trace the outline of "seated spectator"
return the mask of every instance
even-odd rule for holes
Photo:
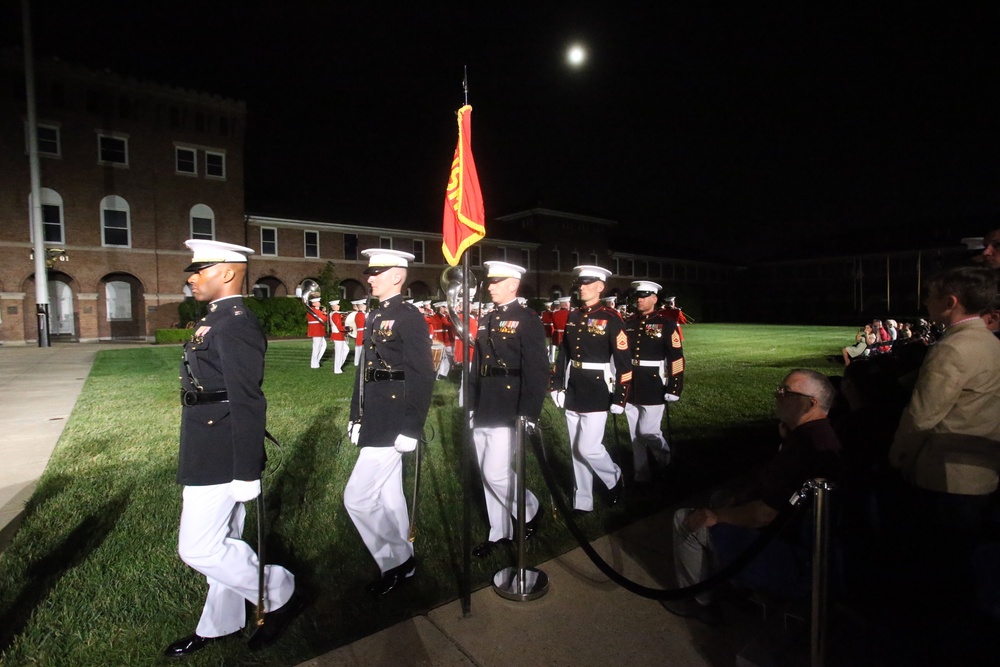
[[[1000,270],[1000,228],[989,231],[983,238],[983,247],[981,257],[981,261],[985,266],[995,270]]]
[[[887,319],[885,323],[885,329],[889,337],[889,341],[895,342],[898,337],[898,332],[897,325],[896,321],[891,319]]]
[[[759,530],[772,522],[794,493],[809,479],[820,477],[837,479],[840,475],[839,442],[827,417],[836,393],[828,378],[812,370],[795,369],[786,376],[775,392],[775,409],[783,442],[779,451],[759,472],[757,477],[718,507],[678,510],[674,516],[673,551],[677,579],[680,586],[686,587],[707,579],[715,566],[732,562],[758,534]],[[808,552],[801,547],[776,539],[744,570],[738,583],[786,595],[800,594],[808,589]],[[722,620],[717,604],[710,590],[693,598],[662,602],[665,608],[676,615],[694,618],[708,624],[716,624]]]
[[[856,335],[856,339],[855,344],[842,349],[843,361],[846,367],[853,360],[860,357],[867,356],[868,350],[868,345],[872,332],[872,326],[866,324],[864,328],[860,329]]]
[[[910,403],[902,416],[890,450],[889,461],[915,489],[913,515],[925,523],[914,528],[934,562],[967,570],[968,558],[982,528],[983,517],[990,495],[997,490],[1000,456],[1000,342],[987,329],[980,315],[997,300],[996,272],[983,267],[961,267],[938,274],[929,280],[925,304],[932,320],[945,326],[943,337],[930,348],[920,370]]]
[[[906,340],[911,339],[912,335],[911,327],[909,323],[902,322],[899,326],[899,338]]]
[[[881,320],[875,319],[872,323],[872,328],[878,342],[883,343],[890,342],[889,334],[884,327]],[[887,345],[879,345],[873,348],[874,351],[880,354],[889,352],[891,350],[891,346]]]

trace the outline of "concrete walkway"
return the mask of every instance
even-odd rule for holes
[[[470,616],[463,618],[460,602],[455,601],[304,663],[302,667],[331,667],[335,665],[503,665],[678,665],[687,667],[767,664],[736,657],[746,644],[782,618],[776,616],[765,626],[761,613],[728,611],[725,629],[715,629],[671,615],[656,602],[631,594],[608,580],[589,561],[580,548],[538,566],[550,577],[549,593],[536,601],[517,603],[502,599],[489,588],[473,593]],[[98,351],[135,345],[57,344],[50,348],[0,346],[0,431],[5,434],[0,450],[0,550],[11,540],[22,512],[64,428]],[[658,588],[673,586],[670,532],[672,511],[666,510],[595,542],[596,549],[620,572],[640,583]]]

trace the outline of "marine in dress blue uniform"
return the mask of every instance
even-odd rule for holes
[[[632,380],[632,368],[628,353],[628,343],[623,320],[618,312],[601,304],[600,295],[611,272],[598,266],[582,265],[574,268],[583,306],[570,312],[551,383],[552,397],[558,407],[564,408],[572,453],[575,482],[574,509],[583,512],[593,511],[593,477],[597,476],[609,491],[609,503],[618,503],[622,487],[621,471],[611,458],[602,441],[609,408],[613,414],[623,414]]]
[[[648,482],[651,478],[649,455],[650,450],[658,465],[668,465],[670,461],[670,447],[663,435],[661,425],[666,403],[679,400],[683,384],[684,360],[681,337],[676,322],[656,307],[661,286],[652,281],[635,281],[631,285],[637,298],[637,311],[625,321],[633,373],[632,388],[625,410],[633,449],[636,482]]]
[[[475,339],[476,361],[474,395],[473,436],[483,483],[490,528],[488,539],[473,549],[474,556],[485,557],[498,545],[511,543],[514,533],[512,518],[516,513],[516,475],[512,469],[514,429],[518,416],[525,416],[529,422],[537,423],[547,390],[549,373],[544,329],[541,320],[517,299],[517,290],[525,268],[504,262],[484,261],[487,271],[488,289],[496,308],[482,319]],[[525,537],[532,536],[539,522],[541,509],[535,494],[525,489]]]
[[[189,285],[196,300],[209,302],[207,315],[198,322],[191,340],[186,344],[180,367],[182,410],[177,482],[184,486],[177,551],[184,562],[207,578],[208,594],[195,634],[175,642],[164,652],[167,657],[185,657],[215,640],[237,634],[245,625],[245,602],[258,602],[258,559],[252,547],[241,539],[245,516],[244,503],[257,497],[265,461],[264,441],[267,402],[262,390],[266,341],[257,319],[246,307],[240,294],[250,249],[215,241],[189,240],[185,244],[194,251],[193,261],[187,268]],[[269,565],[265,568],[265,610],[269,618],[250,640],[250,648],[259,648],[276,638],[296,607],[294,575],[281,566]]]
[[[433,392],[434,376],[430,339],[425,318],[415,306],[405,303],[401,294],[408,264],[415,256],[404,252],[370,248],[361,253],[370,260],[366,271],[373,296],[379,300],[379,308],[368,315],[365,327],[362,363],[358,368],[351,406],[349,431],[352,441],[360,447],[359,457],[344,491],[345,506],[366,546],[380,569],[381,575],[367,589],[378,596],[387,593],[416,572],[413,546],[408,537],[409,517],[402,485],[402,455],[415,449],[422,435]]]

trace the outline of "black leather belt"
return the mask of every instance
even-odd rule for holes
[[[184,406],[192,406],[198,404],[208,404],[213,403],[228,402],[228,395],[226,391],[203,392],[181,389],[180,394],[181,404]]]
[[[521,373],[520,369],[511,369],[484,365],[480,367],[480,377],[518,377]]]
[[[376,369],[365,369],[364,374],[364,380],[367,382],[392,381],[401,381],[405,379],[404,371],[400,370]]]

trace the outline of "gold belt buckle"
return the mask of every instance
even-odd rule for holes
[[[583,367],[583,362],[575,360],[573,360],[572,363],[573,367],[577,368],[579,369]]]

